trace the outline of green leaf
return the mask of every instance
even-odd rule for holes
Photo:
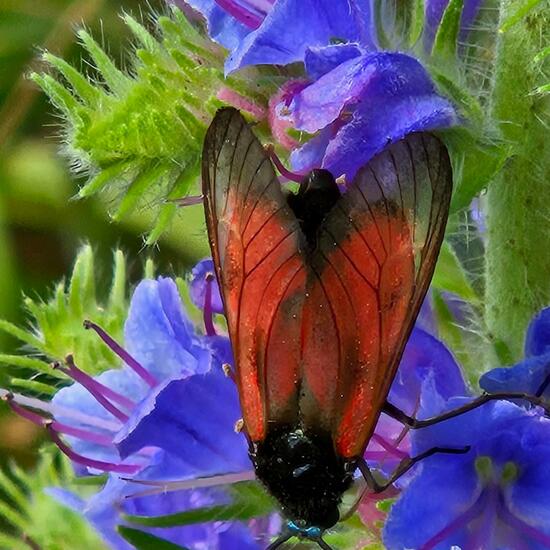
[[[126,13],[122,18],[133,34],[135,45],[125,61],[128,70],[121,70],[92,36],[85,29],[78,32],[79,39],[89,54],[97,75],[92,78],[47,51],[42,57],[55,74],[33,74],[32,78],[41,87],[65,118],[63,132],[66,142],[63,149],[68,153],[70,162],[89,178],[78,194],[78,198],[89,197],[101,192],[112,209],[110,213],[117,222],[132,222],[133,211],[147,207],[151,212],[142,222],[151,231],[147,239],[147,244],[154,244],[171,225],[177,209],[166,206],[165,200],[171,198],[183,181],[189,182],[186,191],[198,180],[198,167],[206,128],[220,103],[215,97],[222,86],[231,88],[263,106],[273,91],[273,83],[259,85],[252,74],[258,69],[249,69],[246,81],[239,75],[225,80],[223,70],[224,52],[196,29],[177,8],[173,8],[170,17],[160,16],[156,21],[158,36]]]
[[[502,33],[507,31],[516,24],[520,22],[530,11],[540,4],[544,0],[522,0],[524,1],[517,2],[517,6],[516,10],[509,14],[501,23],[499,30]]]
[[[0,364],[9,374],[13,373],[13,388],[26,390],[35,394],[47,394],[53,392],[60,380],[67,380],[63,372],[51,368],[51,361],[62,361],[68,353],[72,353],[77,363],[87,372],[92,375],[120,366],[121,361],[102,341],[94,332],[84,329],[83,322],[87,318],[99,324],[117,340],[122,341],[123,326],[129,305],[125,256],[121,251],[114,251],[113,272],[110,288],[102,296],[97,296],[93,249],[88,245],[84,245],[77,256],[72,274],[67,285],[63,282],[57,285],[52,297],[48,300],[27,297],[24,302],[32,320],[31,327],[24,329],[0,319],[0,330],[8,333],[27,345],[26,353],[16,354],[0,354]],[[155,268],[150,266],[147,270],[151,271]]]
[[[188,550],[187,548],[177,545],[148,533],[132,528],[124,526],[118,526],[118,531],[124,539],[134,546],[138,550]]]
[[[411,47],[415,45],[420,39],[424,28],[425,18],[425,0],[413,0],[411,14],[411,19],[409,31],[409,43]]]
[[[0,520],[4,533],[0,535],[0,548],[8,548],[12,550],[20,550],[37,547],[48,549],[61,548],[91,548],[102,550],[106,547],[84,518],[75,512],[58,503],[46,493],[46,489],[59,486],[67,486],[74,475],[69,460],[64,457],[52,446],[42,450],[37,464],[28,472],[13,464],[0,471]],[[33,546],[25,541],[33,541]]]
[[[454,62],[456,58],[462,12],[464,4],[464,0],[450,0],[443,15],[436,34],[432,50],[432,56],[438,57],[442,60],[446,60],[450,62],[449,67],[454,67]]]
[[[512,153],[512,149],[509,144],[494,142],[479,136],[467,128],[460,127],[444,131],[440,134],[449,150],[453,166],[454,191],[450,209],[452,214],[462,209],[468,207],[474,197],[484,190],[496,176],[510,157]]]
[[[231,486],[229,489],[233,496],[233,501],[229,504],[202,508],[166,515],[153,517],[149,516],[127,515],[123,517],[127,522],[150,527],[163,527],[163,528],[215,521],[247,520],[266,515],[272,511],[274,506],[271,498],[257,482],[244,482]]]
[[[451,292],[466,301],[476,304],[479,302],[479,298],[470,283],[463,268],[462,267],[458,258],[448,241],[444,241],[440,251],[435,272],[432,281],[432,287],[444,291]]]

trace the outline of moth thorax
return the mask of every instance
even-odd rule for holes
[[[326,529],[337,523],[339,519],[338,507],[344,492],[351,484],[352,476],[348,463],[336,454],[329,434],[306,432],[293,426],[282,426],[275,428],[271,428],[265,440],[259,443],[251,454],[258,478],[279,502],[286,517],[302,528],[313,526]]]
[[[311,249],[315,249],[317,232],[321,223],[341,195],[339,188],[330,172],[322,169],[314,169],[303,180],[297,193],[288,195],[287,201],[299,222],[308,244]]]

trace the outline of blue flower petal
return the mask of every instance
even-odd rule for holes
[[[305,69],[307,74],[311,79],[316,80],[325,74],[331,71],[341,64],[349,60],[361,55],[365,52],[358,44],[352,43],[339,44],[322,47],[312,47],[307,49],[305,53]]]
[[[439,340],[420,328],[414,328],[405,349],[396,377],[393,381],[389,396],[389,401],[407,414],[414,414],[421,392],[423,382],[429,377],[433,377],[433,394],[437,393],[442,399],[446,400],[456,396],[465,396],[469,393],[460,368],[450,352]]]
[[[506,367],[496,368],[482,375],[479,383],[481,388],[487,392],[491,393],[502,392],[523,392],[529,394],[534,395],[548,375],[550,374],[550,353],[546,353],[545,355],[537,356],[526,359],[511,367]],[[544,393],[544,397],[550,398],[550,387]]]
[[[525,353],[527,357],[546,354],[550,352],[550,308],[544,308],[531,321],[526,334]]]
[[[193,325],[184,312],[176,284],[170,279],[159,278],[158,281],[144,280],[139,284],[134,293],[125,327],[125,345],[128,352],[147,370],[158,380],[164,380],[182,375],[206,371],[208,364],[207,354],[194,333]]]
[[[235,423],[241,416],[236,387],[232,381],[224,375],[221,369],[214,369],[208,373],[172,381],[159,387],[141,403],[124,429],[117,437],[117,444],[122,457],[126,457],[146,446],[156,446],[180,457],[188,466],[187,476],[192,477],[201,477],[250,470],[250,464],[244,435],[235,433],[234,428]]]
[[[329,131],[329,136],[320,137],[316,143],[319,149],[314,156],[312,146],[294,151],[291,156],[292,168],[303,170],[316,167],[306,163],[302,157],[304,151],[309,159],[322,157],[321,166],[336,175],[345,174],[349,182],[359,168],[390,143],[401,139],[410,132],[431,130],[450,126],[456,122],[456,114],[450,103],[438,95],[427,72],[417,60],[407,55],[396,53],[377,53],[365,55],[346,61],[297,94],[288,108],[297,128],[311,133],[322,128],[321,135]],[[330,124],[338,119],[341,123],[336,126]],[[348,111],[347,115],[342,118],[342,111]],[[326,149],[322,151],[322,146],[328,142]]]
[[[383,532],[383,543],[388,550],[402,550],[406,548],[421,548],[424,543],[439,532],[457,517],[474,504],[478,496],[478,480],[472,458],[466,455],[441,455],[426,459],[422,464],[422,473],[412,480],[407,489],[392,507]],[[464,542],[460,533],[435,548],[448,550],[453,544],[458,546]],[[451,484],[449,480],[459,480]]]
[[[229,73],[246,65],[269,64],[284,65],[304,59],[307,48],[317,46],[327,46],[335,40],[360,43],[369,48],[373,48],[373,39],[370,3],[356,0],[278,0],[259,28],[247,35],[227,59],[225,70]]]
[[[195,306],[200,309],[204,309],[206,288],[207,284],[206,277],[207,274],[215,275],[215,271],[214,264],[211,258],[199,261],[192,270],[192,279],[189,285],[190,296]],[[211,302],[213,312],[223,314],[224,312],[223,304],[217,280],[214,278],[210,283],[212,288],[211,293]]]
[[[238,46],[246,36],[250,33],[251,29],[243,24],[233,17],[222,8],[213,0],[185,0],[186,3],[198,11],[206,18],[208,33],[211,38],[226,48],[232,50]]]

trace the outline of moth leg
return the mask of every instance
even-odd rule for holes
[[[408,415],[387,401],[384,405],[382,410],[390,416],[405,425],[411,428],[416,429],[430,426],[455,417],[475,409],[491,401],[498,400],[521,399],[527,401],[533,405],[543,407],[547,413],[550,413],[549,407],[540,396],[550,382],[550,376],[543,384],[535,396],[520,392],[501,392],[489,394],[484,394],[469,403],[434,417],[420,420]]]
[[[471,446],[467,446],[460,448],[456,448],[434,447],[416,456],[403,459],[392,475],[382,484],[377,481],[371,471],[366,461],[362,457],[358,462],[358,467],[366,482],[372,492],[377,493],[383,492],[387,489],[415,465],[422,460],[438,453],[453,454],[462,454],[466,453],[470,450]]]

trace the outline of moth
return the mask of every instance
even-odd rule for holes
[[[224,305],[235,362],[235,373],[250,456],[258,478],[279,503],[288,522],[284,533],[269,548],[276,548],[293,536],[314,540],[323,548],[330,548],[322,538],[323,532],[338,522],[340,502],[358,467],[372,486],[380,489],[362,457],[382,410],[403,421],[404,414],[385,402],[402,354],[432,277],[447,221],[452,190],[452,171],[447,149],[438,138],[428,133],[414,133],[389,146],[359,170],[343,192],[329,171],[317,168],[305,176],[296,194],[283,191],[269,156],[241,114],[232,107],[218,110],[205,136],[202,165],[203,194],[209,241]],[[400,468],[401,473],[413,464],[412,459]]]

